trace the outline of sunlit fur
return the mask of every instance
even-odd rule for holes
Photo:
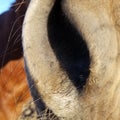
[[[22,44],[21,34],[22,26],[24,15],[26,11],[29,1],[30,0],[16,0],[15,3],[12,4],[9,10],[5,12],[0,15],[0,119],[3,120],[16,120],[19,116],[20,115],[22,110],[22,106],[30,99],[30,96],[28,87],[26,79],[26,75],[24,69],[23,57],[22,48]]]
[[[56,49],[52,48],[49,38],[48,28],[49,29],[48,23],[48,19],[53,6],[56,1],[54,0],[32,0],[28,9],[25,19],[23,27],[23,38],[24,56],[29,85],[34,84],[38,92],[46,106],[60,119],[69,120],[119,120],[120,118],[120,83],[120,33],[119,29],[120,21],[119,23],[120,13],[120,0],[58,0],[61,2],[62,8],[66,16],[74,27],[76,28],[78,32],[83,38],[87,45],[90,55],[90,74],[85,85],[82,90],[79,91],[73,83],[66,72],[66,70],[62,68],[59,59],[56,55]],[[33,93],[34,89],[33,88],[31,92],[34,99],[36,95]],[[38,107],[39,111],[42,108]],[[57,21],[54,21],[55,24]]]

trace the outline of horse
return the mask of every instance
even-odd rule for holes
[[[22,31],[22,27],[23,21],[28,5],[30,1],[28,0],[16,0],[11,6],[9,10],[5,12],[0,15],[0,119],[5,120],[15,120],[18,118],[22,111],[23,105],[31,99],[27,83],[26,78],[26,76],[24,68],[23,58],[22,41],[22,36],[21,38]]]

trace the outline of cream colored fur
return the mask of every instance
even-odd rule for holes
[[[90,70],[90,75],[87,83],[83,91],[80,95],[76,89],[70,81],[66,73],[60,68],[59,63],[56,58],[48,41],[47,28],[47,22],[49,14],[54,4],[55,0],[32,0],[28,9],[25,19],[23,27],[23,41],[24,55],[28,69],[35,82],[37,88],[47,106],[61,119],[70,120],[120,120],[120,26],[120,0],[63,0],[62,5],[65,13],[73,24],[83,36],[86,42],[90,52],[91,61]]]

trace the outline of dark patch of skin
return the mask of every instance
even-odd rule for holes
[[[61,67],[66,71],[70,79],[74,84],[78,90],[82,90],[83,87],[86,83],[86,79],[88,78],[89,74],[89,69],[90,61],[89,52],[86,44],[82,37],[75,28],[70,22],[68,18],[67,18],[62,10],[61,5],[61,0],[56,0],[56,2],[49,16],[48,21],[48,29],[49,41],[57,58],[60,63]]]
[[[5,64],[11,60],[14,60],[19,59],[23,56],[22,45],[21,32],[22,34],[22,25],[24,17],[28,4],[30,0],[26,0],[25,3],[20,5],[19,3],[23,2],[23,0],[16,0],[16,2],[12,4],[12,6],[9,10],[4,13],[0,15],[0,68],[4,67]]]
[[[46,107],[47,109],[46,105],[42,99],[41,95],[40,94],[37,89],[36,85],[35,85],[33,77],[31,75],[27,66],[27,63],[25,59],[25,64],[26,68],[25,66],[26,69],[28,82],[31,93],[31,94],[33,98],[34,103],[35,103],[38,116],[38,120],[39,118],[40,120],[45,113],[46,120],[51,120],[48,118],[52,118],[53,116],[57,119],[54,120],[58,120],[59,119],[55,116],[57,115],[53,115],[55,114],[50,110],[48,109],[46,112]]]
[[[32,95],[34,103],[36,104],[36,108],[39,108],[39,109],[37,109],[37,111],[38,113],[41,113],[41,111],[44,111],[45,109],[46,108],[45,103],[43,102],[39,92],[38,92],[37,88],[34,82],[34,80],[33,77],[31,75],[28,68],[27,68],[27,63],[25,62],[25,66],[26,66],[25,68],[26,68],[26,72],[27,72],[27,78],[29,81],[28,80],[29,88],[30,88],[31,94]],[[25,60],[24,60],[25,61]]]

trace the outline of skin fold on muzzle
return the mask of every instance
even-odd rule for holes
[[[23,26],[23,47],[25,63],[25,67],[28,77],[28,81],[30,88],[34,83],[34,87],[30,90],[34,100],[40,98],[40,101],[36,104],[38,111],[44,110],[47,106],[59,119],[70,120],[120,120],[120,103],[119,105],[120,97],[119,93],[120,91],[120,60],[119,23],[119,15],[120,4],[119,0],[95,0],[97,1],[89,0],[35,0],[31,0],[29,7],[26,14]]]

